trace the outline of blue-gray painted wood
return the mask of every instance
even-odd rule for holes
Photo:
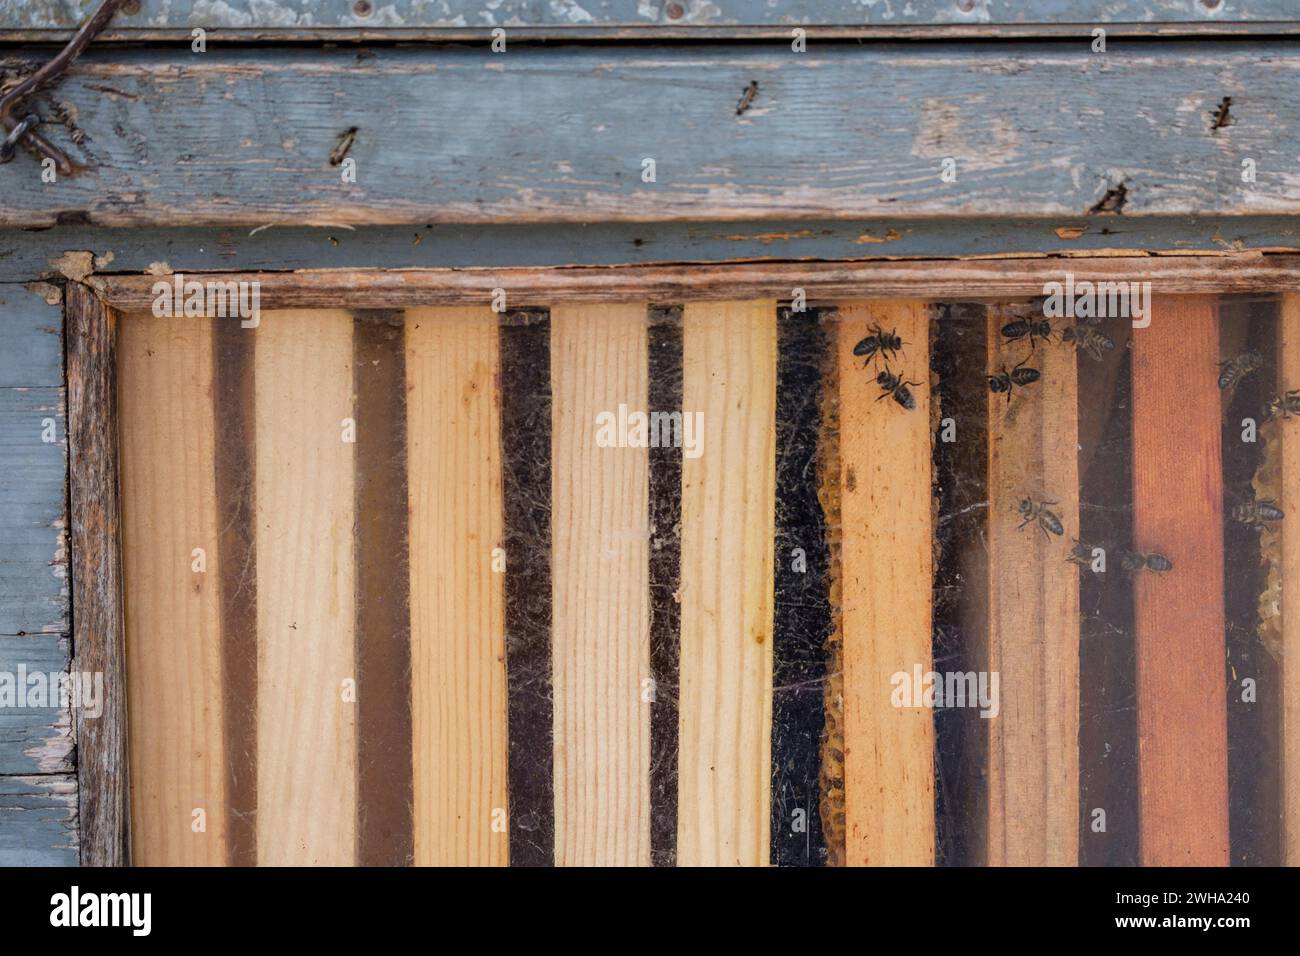
[[[60,303],[50,304],[43,295],[20,284],[0,284],[0,387],[60,386],[63,380],[62,307]]]
[[[78,862],[77,807],[76,779],[74,775],[60,774],[46,776],[0,777],[0,866],[76,866]]]
[[[69,610],[65,521],[66,446],[65,397],[62,387],[0,388],[0,635],[67,632]],[[52,419],[55,441],[49,444],[41,439]]]
[[[70,665],[68,639],[60,635],[32,635],[24,637],[0,637],[0,679],[9,687],[21,687],[26,679],[29,692],[15,699],[0,698],[0,775],[42,774],[70,772],[75,768],[71,713],[68,707],[60,707],[57,695],[43,699],[35,698],[37,675],[44,675],[45,687],[50,687],[50,675],[67,674]],[[43,702],[54,706],[34,706]]]
[[[142,230],[63,226],[35,233],[0,229],[0,281],[58,274],[52,263],[72,251],[90,252],[109,261],[100,272],[142,272],[160,262],[179,272],[276,271],[310,268],[489,268],[782,260],[858,260],[876,258],[940,258],[1013,254],[1082,254],[1116,250],[1220,253],[1259,250],[1300,251],[1300,217],[1153,217],[1113,216],[1035,220],[969,219],[957,224],[941,220],[858,221],[782,220],[760,223],[735,222],[373,226],[344,229],[325,227],[278,227],[254,232],[247,228],[163,228]]]
[[[212,50],[202,56],[166,51],[98,51],[58,89],[57,98],[74,104],[93,171],[44,186],[29,155],[0,168],[0,225],[133,225],[617,221],[1083,216],[1122,184],[1125,215],[1300,214],[1300,96],[1300,50],[1283,42],[1225,42],[1113,43],[1108,54],[1092,54],[1086,44],[826,45],[804,54],[752,46],[663,48],[524,47],[503,55],[463,48]],[[329,156],[351,127],[358,182],[346,183]],[[736,115],[737,101],[752,80],[760,89],[746,113]],[[1231,97],[1231,126],[1212,128],[1222,98]],[[956,160],[957,181],[941,181],[943,161]],[[655,159],[656,182],[643,182],[644,160]],[[1242,182],[1244,160],[1255,162],[1256,183]]]
[[[442,0],[436,4],[421,0],[234,0],[142,0],[138,14],[119,14],[113,26],[123,32],[183,31],[193,27],[243,31],[291,31],[415,29],[486,32],[494,27],[547,29],[552,33],[600,28],[627,31],[680,27],[899,26],[1146,23],[1209,23],[1295,20],[1298,11],[1289,0],[1228,0],[1210,5],[1200,0],[911,0],[899,2],[872,0]],[[66,30],[75,26],[99,0],[0,0],[0,29]]]

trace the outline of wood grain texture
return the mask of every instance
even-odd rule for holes
[[[357,817],[356,696],[344,697],[356,678],[354,648],[354,444],[344,440],[345,419],[354,419],[352,315],[339,311],[263,312],[257,335],[255,360],[258,631],[260,644],[258,694],[258,862],[264,865],[349,865],[354,861]]]
[[[507,751],[504,590],[504,572],[492,566],[503,535],[497,316],[486,308],[415,309],[408,312],[406,333],[412,700],[414,780],[415,858],[416,865],[505,865],[509,843],[504,825]]]
[[[103,674],[104,704],[99,719],[80,721],[77,726],[77,750],[81,863],[90,866],[121,866],[130,862],[130,811],[121,546],[121,521],[119,489],[115,331],[116,317],[87,288],[72,282],[65,289],[68,392],[68,431],[71,520],[72,585],[78,610],[72,631],[76,671]]]
[[[213,46],[198,60],[187,50],[90,51],[60,86],[59,97],[75,104],[88,154],[69,146],[96,169],[96,175],[62,179],[56,189],[14,189],[0,215],[0,226],[49,226],[68,219],[98,225],[547,221],[975,216],[1082,216],[1123,183],[1127,214],[1185,215],[1242,212],[1293,214],[1300,209],[1300,186],[1281,161],[1259,163],[1257,183],[1241,183],[1241,156],[1282,157],[1300,152],[1300,106],[1291,95],[1300,58],[1282,42],[1224,40],[1213,47],[1174,41],[1136,56],[1096,56],[1087,45],[978,43],[958,51],[923,45],[821,44],[793,56],[785,43],[768,47],[644,47],[628,58],[597,47],[518,46],[496,58],[479,49],[374,48],[363,59],[346,49],[260,50]],[[350,154],[358,163],[357,183],[346,183],[328,159],[344,130],[358,129]],[[1227,136],[1210,135],[1210,113],[1226,94],[1244,101]],[[36,183],[39,167],[27,157],[6,171],[6,181]],[[739,93],[757,78],[760,97],[744,115],[735,114]],[[246,162],[245,143],[262,144],[275,161]],[[940,181],[940,162],[949,156],[958,162],[958,182]],[[1162,104],[1159,127],[1132,121],[1151,109],[1153,97]],[[280,103],[273,123],[246,103]],[[656,182],[641,181],[644,158],[658,159]],[[456,138],[445,136],[448,115],[460,116]],[[390,96],[394,76],[400,75],[404,96]],[[487,166],[463,163],[463,156],[489,157]],[[981,110],[964,108],[977,95]]]
[[[1280,527],[1282,546],[1282,626],[1281,689],[1282,809],[1282,862],[1288,866],[1300,866],[1300,523],[1284,520]],[[1278,363],[1279,381],[1285,389],[1300,381],[1300,296],[1292,294],[1281,297]],[[1281,499],[1278,503],[1285,513],[1300,512],[1300,437],[1284,425],[1278,432],[1281,445]]]
[[[0,353],[0,387],[63,387],[62,304],[59,300],[52,304],[24,285],[0,283],[0,320],[5,330],[5,347]],[[44,291],[57,294],[58,290],[51,286]]]
[[[589,222],[581,230],[562,223],[485,224],[469,227],[359,226],[349,230],[289,225],[256,232],[225,227],[157,227],[144,231],[66,225],[39,232],[0,229],[0,281],[23,282],[56,269],[54,264],[67,250],[85,250],[101,257],[113,253],[112,272],[143,272],[163,254],[171,269],[188,274],[227,270],[282,271],[327,267],[339,269],[493,269],[548,266],[653,264],[667,261],[708,263],[749,261],[967,257],[981,260],[1015,253],[1029,258],[1140,255],[1150,251],[1177,251],[1179,255],[1200,254],[1245,264],[1254,252],[1280,253],[1300,249],[1300,222],[1291,216],[1245,215],[1185,218],[1127,217],[1122,234],[1089,216],[968,219],[959,230],[943,219],[863,220],[777,219],[756,223],[698,220],[651,223]]]
[[[931,671],[932,481],[928,306],[920,301],[841,302],[836,347],[839,386],[841,550],[845,740],[846,862],[850,865],[933,865],[935,859],[934,714],[917,700],[902,708],[893,701],[894,675],[902,673],[910,686],[916,666],[924,674]],[[891,357],[890,368],[909,382],[915,408],[908,411],[884,394],[875,377],[884,361],[865,363],[852,350],[876,325],[903,338],[904,354]]]
[[[1178,24],[1224,28],[1223,24],[1288,20],[1295,11],[1283,0],[1253,0],[1222,11],[1172,0],[989,0],[965,14],[949,0],[914,0],[904,6],[864,5],[853,0],[733,0],[725,7],[684,5],[675,11],[626,0],[589,0],[580,7],[515,0],[445,0],[437,4],[399,0],[385,6],[383,19],[359,16],[351,0],[317,0],[313,3],[265,5],[244,0],[215,4],[201,0],[142,0],[137,11],[119,13],[104,38],[187,37],[192,26],[218,31],[223,38],[301,38],[451,36],[483,40],[489,26],[508,23],[511,33],[534,37],[715,35],[719,31],[787,37],[790,24],[804,24],[819,37],[870,33],[872,28],[942,27],[1023,25],[1033,27],[1104,24],[1109,28]],[[31,32],[70,30],[78,25],[77,13],[87,4],[49,4],[18,0],[0,0],[0,30],[15,31],[25,40]]]
[[[614,268],[422,269],[398,271],[338,269],[284,274],[262,273],[189,276],[193,280],[259,281],[263,308],[401,308],[426,305],[487,304],[496,288],[506,289],[510,302],[548,307],[555,304],[631,301],[708,301],[789,295],[791,287],[802,287],[812,299],[968,297],[975,291],[988,298],[1041,295],[1045,281],[1060,281],[1063,266],[1059,259],[1000,258],[977,260],[899,262],[886,260],[848,263],[738,263],[693,267],[642,265]],[[1188,292],[1257,292],[1300,291],[1300,257],[1286,255],[1241,257],[1189,256],[1158,257],[1109,256],[1070,258],[1069,267],[1077,282],[1128,281],[1135,275]],[[147,309],[153,300],[154,276],[108,275],[88,279],[110,305],[127,310]]]
[[[1078,861],[1079,570],[1066,560],[1079,527],[1078,422],[1077,361],[1074,348],[1058,342],[1038,344],[1031,357],[1028,343],[1004,339],[1000,328],[1024,313],[991,307],[988,314],[987,337],[990,375],[1024,362],[1042,373],[1039,381],[1014,390],[1009,403],[1005,394],[988,391],[989,439],[989,596],[988,667],[999,675],[1000,713],[989,721],[989,781],[988,864],[1018,866],[1074,866]],[[1045,505],[1060,521],[1065,534],[1045,533],[1034,520],[1024,525],[1018,506],[1026,498]]]
[[[39,776],[0,776],[0,867],[75,866],[79,863],[78,802],[77,777],[71,773]]]
[[[1135,581],[1141,861],[1143,865],[1227,866],[1229,858],[1223,575],[1223,496],[1220,422],[1218,312],[1214,298],[1196,296],[1156,296],[1151,305],[1151,327],[1133,330],[1134,547],[1161,552],[1173,562],[1172,572],[1139,575]]]
[[[75,756],[72,713],[70,707],[62,706],[56,690],[55,695],[47,699],[48,707],[28,706],[37,702],[25,697],[18,706],[0,706],[0,775],[45,774],[69,773],[75,769]],[[70,665],[69,642],[64,635],[41,634],[20,637],[0,636],[0,672],[6,682],[12,680],[14,689],[23,686],[23,674],[62,675],[67,673]]]
[[[556,858],[557,865],[648,865],[650,861],[649,739],[651,706],[644,683],[649,678],[648,495],[648,447],[618,447],[625,440],[620,424],[630,415],[647,413],[647,308],[636,304],[554,309],[551,320],[553,561],[552,584]]]
[[[775,383],[776,307],[772,301],[687,304],[683,318],[683,414],[703,414],[702,445],[683,462],[678,863],[682,865],[765,865],[769,858],[773,600]]]
[[[143,314],[122,317],[118,331],[119,432],[121,447],[122,534],[129,724],[136,729],[130,736],[133,861],[143,865],[223,865],[226,861],[226,787],[219,536],[214,457],[217,422],[212,398],[214,363],[213,320],[193,318],[180,321]]]
[[[69,595],[66,493],[68,436],[63,388],[41,387],[37,388],[0,388],[0,444],[5,461],[0,472],[0,587],[0,634],[14,635],[67,632],[69,625]]]

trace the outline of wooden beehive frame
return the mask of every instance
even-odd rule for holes
[[[1081,281],[1147,280],[1172,294],[1300,292],[1300,257],[1280,255],[1239,258],[1185,256],[848,263],[770,263],[724,266],[477,270],[329,271],[286,273],[186,275],[187,281],[258,281],[264,308],[402,308],[433,305],[485,304],[496,289],[504,289],[512,306],[602,302],[644,302],[787,298],[801,288],[810,302],[894,298],[921,299],[1001,299],[1042,294],[1043,285],[1068,271]],[[78,727],[83,863],[116,866],[130,861],[126,710],[122,690],[126,682],[123,620],[115,345],[117,314],[149,310],[157,277],[149,275],[98,275],[87,284],[69,283],[66,299],[68,406],[71,467],[71,550],[76,670],[104,672],[107,689],[104,718]],[[1300,310],[1289,304],[1285,323],[1300,322]],[[1300,744],[1290,734],[1285,745],[1291,755]],[[1292,831],[1287,840],[1293,848],[1300,837]],[[1289,700],[1288,719],[1300,704]],[[1300,674],[1293,659],[1288,673]]]

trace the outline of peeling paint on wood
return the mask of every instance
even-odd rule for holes
[[[68,708],[0,706],[0,775],[66,773],[74,769],[72,722]],[[69,648],[67,638],[61,635],[32,635],[24,637],[0,637],[0,674],[11,675],[16,683],[20,674],[66,674],[69,669]]]
[[[3,330],[3,345],[0,349],[0,388],[11,387],[60,386],[62,382],[62,302],[51,303],[40,293],[47,290],[59,291],[50,285],[40,290],[17,284],[0,284],[0,326]]]
[[[65,507],[66,443],[64,390],[56,387],[24,388],[0,388],[0,512],[0,636],[66,632],[69,620]]]
[[[1222,41],[1212,47],[1178,41],[1094,55],[1086,45],[988,43],[963,47],[823,44],[800,56],[780,48],[697,46],[679,48],[519,47],[502,57],[480,49],[211,49],[202,57],[171,51],[91,51],[59,88],[59,97],[76,102],[85,141],[80,151],[49,122],[43,128],[94,168],[83,175],[40,186],[38,166],[26,155],[0,170],[7,199],[0,225],[341,224],[820,219],[998,216],[1094,217],[1112,228],[1137,215],[1300,214],[1300,103],[1291,94],[1300,79],[1300,56],[1282,43]],[[356,126],[356,183],[347,182],[329,160],[341,131]],[[1233,99],[1233,125],[1212,132],[1206,117],[1226,95]],[[757,79],[763,94],[743,117],[735,116],[736,94]],[[1243,157],[1256,161],[1256,183],[1241,182]],[[941,163],[956,160],[957,181],[941,182]],[[645,158],[656,159],[656,182],[641,180]],[[106,96],[96,89],[107,84],[132,96]]]
[[[0,866],[77,866],[79,857],[79,845],[77,827],[77,794],[75,778],[70,773],[46,776],[22,776],[0,777]]]

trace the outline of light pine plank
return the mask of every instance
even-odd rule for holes
[[[326,309],[316,312],[266,312],[256,333],[255,380],[256,515],[259,657],[258,696],[258,862],[267,865],[349,865],[354,861],[356,824],[356,704],[344,699],[345,681],[354,681],[354,445],[343,440],[344,419],[352,419],[352,315]]]
[[[214,475],[213,320],[191,318],[182,320],[135,315],[122,318],[119,329],[119,407],[128,700],[133,862],[145,865],[218,865],[226,863],[225,764],[216,491]],[[205,550],[206,571],[193,571],[196,547]],[[194,811],[203,810],[205,830],[196,833]]]
[[[1156,296],[1151,305],[1151,327],[1133,331],[1134,531],[1138,550],[1161,552],[1173,562],[1173,570],[1160,574],[1139,574],[1135,581],[1141,861],[1143,865],[1226,866],[1229,861],[1224,607],[1223,492],[1221,449],[1221,398],[1218,389],[1219,333],[1217,300],[1208,296]]]
[[[933,711],[914,701],[910,707],[894,707],[892,676],[901,672],[910,684],[915,666],[924,674],[932,670],[931,583],[933,579],[931,414],[929,379],[929,308],[921,301],[899,301],[841,303],[836,350],[839,383],[840,485],[845,744],[846,858],[848,865],[933,865],[935,857]],[[852,350],[874,325],[897,332],[906,345],[902,356],[890,356],[890,370],[921,385],[909,387],[916,409],[908,411],[883,394],[875,375],[885,367],[879,359],[867,365]]]
[[[1282,745],[1283,862],[1289,866],[1300,866],[1300,612],[1292,613],[1293,608],[1300,608],[1300,521],[1291,516],[1300,516],[1300,438],[1287,423],[1278,429],[1281,452],[1281,507],[1288,517],[1278,525],[1282,543],[1282,655],[1280,663],[1282,674]],[[1279,381],[1283,390],[1300,384],[1300,295],[1290,294],[1282,296],[1280,331]]]
[[[1079,571],[1066,560],[1079,528],[1077,361],[1074,348],[1058,343],[1039,343],[1026,366],[1040,370],[1041,380],[1014,391],[1009,405],[1005,394],[989,392],[989,670],[999,674],[1000,714],[990,722],[988,863],[992,865],[1035,866],[1078,864],[1078,826]],[[989,309],[988,344],[990,374],[1017,366],[1031,352],[1026,341],[1006,341],[1000,329],[1015,317],[998,308]],[[1064,535],[1044,534],[1034,521],[1022,528],[1017,504],[1027,497],[1045,503],[1064,525]]]
[[[407,313],[407,417],[410,520],[410,587],[415,846],[416,865],[505,865],[508,856],[507,809],[507,708],[505,658],[504,573],[493,568],[493,550],[501,546],[503,512],[500,440],[500,408],[497,315],[486,308],[413,309]]]
[[[765,865],[769,860],[773,594],[776,305],[771,301],[687,304],[683,320],[683,414],[703,412],[703,443],[698,456],[684,455],[682,489],[680,716],[678,861],[682,865]]]
[[[621,437],[618,425],[596,424],[600,415],[618,422],[621,405],[630,414],[647,412],[647,308],[645,304],[557,308],[551,314],[553,561],[553,659],[556,861],[560,865],[649,865],[649,704],[641,683],[649,677],[648,508],[648,448],[597,446],[598,432],[607,427],[606,439]]]

